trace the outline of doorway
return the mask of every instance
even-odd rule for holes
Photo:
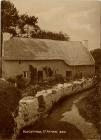
[[[72,77],[72,71],[66,71],[66,77],[69,81]]]
[[[43,81],[43,71],[38,71],[38,81]]]

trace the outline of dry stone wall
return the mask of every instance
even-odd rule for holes
[[[23,127],[35,122],[37,120],[41,118],[43,113],[44,116],[53,106],[55,102],[56,104],[60,99],[64,97],[72,94],[83,90],[92,86],[93,84],[93,79],[89,78],[90,79],[81,79],[80,81],[76,81],[69,83],[59,84],[55,86],[51,89],[44,90],[37,92],[36,96],[35,97],[29,96],[22,98],[19,103],[19,111],[18,115],[15,119],[15,121],[17,125],[17,127],[15,131],[16,134],[19,133],[20,129],[23,128]]]

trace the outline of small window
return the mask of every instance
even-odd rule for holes
[[[21,60],[19,60],[18,63],[21,64]]]
[[[24,71],[24,77],[27,78],[28,78],[28,71]]]

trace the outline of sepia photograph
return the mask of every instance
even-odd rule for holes
[[[97,0],[1,0],[0,3],[0,140],[101,140],[101,1]]]

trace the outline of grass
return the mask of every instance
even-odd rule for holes
[[[101,117],[101,110],[100,112],[101,108],[101,93],[99,93],[99,88],[101,88],[100,86],[97,86],[92,94],[90,94],[85,98],[84,98],[77,103],[77,106],[79,110],[81,116],[86,119],[86,121],[93,123],[97,129],[99,134],[101,135],[101,123],[100,125]]]

